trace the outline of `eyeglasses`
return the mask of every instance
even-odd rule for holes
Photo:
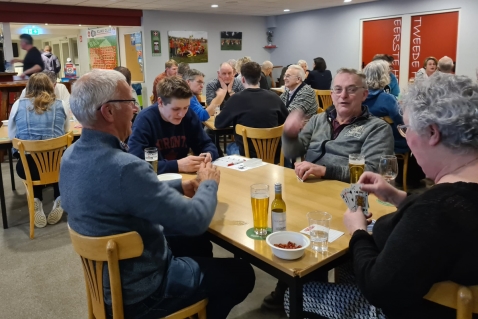
[[[353,86],[349,86],[345,88],[345,90],[349,95],[353,95],[360,89],[365,89],[365,87]],[[344,88],[340,87],[334,87],[332,90],[335,94],[340,95],[344,90]]]
[[[203,85],[206,83],[203,81],[196,81],[199,85]]]
[[[410,125],[400,124],[401,125],[397,125],[397,129],[400,135],[404,137],[406,137],[406,134],[409,127],[411,127]]]
[[[284,76],[285,79],[292,77],[291,76],[299,77],[296,75],[287,74],[285,75]]]
[[[122,103],[127,102],[134,103],[134,106],[138,108],[139,108],[139,103],[134,99],[127,99],[125,100],[109,100],[103,103],[99,106],[97,107],[97,111],[99,111],[103,105],[109,103],[113,103],[117,102]]]

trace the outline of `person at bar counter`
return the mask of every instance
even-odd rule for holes
[[[20,45],[22,49],[27,51],[26,55],[25,55],[24,59],[19,59],[17,58],[10,61],[12,63],[23,63],[23,73],[18,76],[24,78],[33,74],[40,72],[44,70],[44,63],[40,52],[33,44],[33,39],[31,35],[27,34],[20,34]]]
[[[259,81],[261,77],[261,66],[254,61],[243,64],[241,71],[242,76],[241,81],[245,89],[231,97],[226,103],[224,108],[221,112],[215,119],[215,128],[225,128],[239,124],[249,127],[258,128],[270,128],[282,125],[288,116],[288,112],[286,107],[277,94],[268,90],[261,89],[259,86]],[[227,146],[227,155],[236,154],[245,155],[243,140],[241,135],[235,134],[235,141]],[[256,157],[255,149],[251,141],[249,144],[250,158]],[[277,151],[280,153],[280,146]]]
[[[43,73],[35,73],[29,79],[25,90],[26,95],[15,102],[11,110],[9,117],[8,133],[9,139],[16,138],[26,140],[45,140],[60,137],[69,131],[69,121],[67,108],[65,102],[57,98],[55,92],[53,85],[47,74]],[[44,227],[48,224],[55,224],[59,222],[63,214],[62,203],[58,183],[53,184],[54,202],[52,210],[46,218],[42,205],[43,197],[42,193],[45,186],[42,185],[33,186],[34,204],[34,223],[36,227],[40,228]],[[32,180],[40,180],[39,170],[33,158],[30,154],[26,154],[26,156]],[[18,176],[23,179],[26,179],[24,165],[17,150],[14,150],[13,156],[18,159],[16,168]]]
[[[332,94],[333,106],[329,107],[327,111],[313,116],[304,127],[304,114],[299,111],[292,112],[284,124],[284,131],[282,139],[284,155],[288,158],[295,158],[305,155],[305,160],[295,165],[295,170],[298,177],[305,181],[311,175],[321,178],[331,179],[349,182],[350,178],[348,159],[349,154],[357,153],[365,156],[365,170],[374,172],[378,171],[379,160],[381,155],[393,155],[394,140],[391,128],[386,122],[371,115],[367,106],[362,104],[368,95],[367,83],[364,74],[354,69],[340,68],[333,81]]]
[[[254,287],[255,276],[252,267],[242,260],[229,258],[212,258],[212,249],[198,249],[197,238],[207,230],[217,207],[217,192],[221,173],[209,163],[201,163],[196,180],[160,182],[148,163],[128,153],[124,141],[131,133],[131,120],[136,109],[130,88],[122,74],[111,70],[94,70],[80,78],[73,86],[70,103],[73,113],[83,126],[82,136],[67,149],[62,158],[60,174],[60,187],[64,207],[68,212],[69,227],[84,236],[109,236],[136,230],[142,238],[144,249],[141,257],[119,261],[125,318],[142,319],[161,318],[208,297],[207,314],[209,319],[224,319],[235,305],[243,301]],[[105,294],[105,307],[108,317],[112,319],[111,298],[108,271],[105,266],[103,274],[103,287]],[[171,236],[177,237],[175,241],[170,241]]]
[[[415,79],[415,83],[426,79],[433,75],[437,70],[438,60],[434,57],[430,56],[425,59],[423,66],[424,67],[420,69],[416,72]]]
[[[206,89],[206,104],[209,106],[213,105],[214,109],[218,107],[222,108],[225,102],[233,95],[243,90],[244,88],[242,85],[240,80],[234,77],[233,70],[229,63],[225,62],[221,63],[220,67],[217,73],[218,74],[217,78],[212,80],[207,84]]]
[[[310,86],[303,82],[305,79],[305,74],[302,68],[297,65],[290,65],[285,73],[284,78],[285,91],[281,94],[280,98],[286,106],[289,112],[296,110],[301,110],[307,118],[309,118],[317,113],[318,106],[315,91]]]
[[[157,91],[157,84],[162,80],[167,77],[176,76],[178,72],[178,64],[175,60],[171,59],[165,63],[165,71],[157,76],[153,82],[153,101],[157,101],[158,96]]]
[[[157,147],[159,157],[157,173],[196,173],[202,162],[208,163],[219,157],[217,148],[204,131],[197,115],[189,107],[191,98],[193,94],[189,86],[182,78],[174,76],[166,78],[157,84],[158,98],[157,102],[140,112],[134,122],[131,136],[128,141],[129,152],[144,160],[144,149],[150,147]],[[190,148],[195,155],[188,155]]]
[[[329,107],[326,112],[314,115],[303,127],[306,119],[302,111],[296,110],[290,113],[284,125],[282,140],[282,149],[286,158],[296,158],[305,155],[305,160],[299,163],[295,163],[295,172],[300,179],[306,180],[312,176],[320,178],[350,182],[349,162],[349,155],[356,153],[364,155],[365,159],[365,170],[377,172],[381,155],[393,155],[393,148],[394,144],[392,131],[388,123],[371,115],[366,106],[362,104],[368,94],[366,80],[364,74],[354,69],[340,68],[334,78],[332,98],[334,105]],[[283,309],[284,294],[287,288],[286,284],[279,281],[274,291],[265,297],[262,304],[265,308],[274,310]]]
[[[456,311],[429,301],[423,298],[435,283],[449,281],[466,286],[478,285],[478,259],[476,255],[478,242],[478,120],[478,86],[469,77],[438,73],[426,80],[411,87],[401,103],[405,124],[399,127],[428,178],[434,180],[435,185],[420,194],[408,195],[387,183],[380,175],[366,171],[360,178],[362,190],[374,194],[380,199],[396,206],[398,211],[379,218],[373,227],[373,235],[367,232],[367,219],[360,208],[355,212],[348,210],[344,216],[344,224],[352,236],[348,246],[352,261],[350,272],[337,275],[345,280],[338,284],[320,283],[307,283],[304,287],[304,311],[311,312],[330,318],[365,318],[420,319],[426,318],[441,319],[456,319]],[[285,301],[287,310],[289,300],[287,294]]]

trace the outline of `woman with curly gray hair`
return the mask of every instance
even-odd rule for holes
[[[436,318],[441,319],[456,318],[455,310],[431,302],[423,298],[434,284],[443,281],[452,281],[461,285],[471,286],[478,284],[478,246],[478,85],[468,77],[445,74],[438,74],[411,87],[401,103],[405,123],[399,127],[427,176],[437,184],[422,194],[409,195],[392,187],[380,175],[370,172],[364,172],[359,181],[363,191],[374,194],[380,199],[396,205],[397,211],[379,218],[374,225],[372,235],[367,232],[368,216],[364,216],[360,207],[354,212],[348,210],[344,216],[344,224],[352,236],[349,245],[354,281],[339,284],[319,283],[310,283],[304,286],[304,310],[330,318]]]

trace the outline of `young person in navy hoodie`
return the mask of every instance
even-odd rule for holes
[[[140,112],[134,122],[131,135],[128,142],[130,153],[144,159],[144,149],[150,147],[158,147],[158,174],[167,173],[187,173],[196,172],[202,162],[210,162],[218,158],[217,148],[205,132],[198,117],[189,107],[192,93],[186,81],[178,77],[168,77],[157,84],[158,98],[157,102]],[[195,156],[187,156],[191,148]]]

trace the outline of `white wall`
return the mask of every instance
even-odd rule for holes
[[[78,48],[78,53],[79,69],[77,66],[77,76],[79,76],[83,75],[89,71],[90,70],[89,63],[89,52],[87,43],[88,43],[87,33],[87,29],[80,29],[80,33],[77,40]],[[82,40],[81,42],[80,40],[80,35]]]
[[[208,31],[208,63],[191,64],[191,68],[195,68],[203,72],[206,76],[206,82],[217,76],[217,71],[219,67],[220,63],[232,58],[237,59],[244,56],[251,56],[253,60],[259,63],[270,59],[270,52],[263,48],[266,43],[266,19],[262,17],[205,14],[155,11],[143,11],[143,29],[145,69],[147,92],[142,95],[147,96],[151,95],[151,87],[154,79],[159,73],[164,72],[164,64],[169,58],[169,46],[167,36],[168,31]],[[241,31],[243,36],[242,51],[220,51],[220,31]],[[153,57],[151,51],[151,30],[159,30],[161,37],[161,49],[162,55],[159,57]]]
[[[314,57],[321,56],[326,60],[328,68],[333,72],[341,67],[360,67],[359,59],[361,47],[360,40],[360,31],[361,19],[366,19],[452,9],[460,9],[456,73],[466,75],[475,78],[475,70],[478,65],[478,42],[476,32],[478,28],[478,0],[382,0],[380,1],[367,3],[279,16],[277,18],[277,26],[275,30],[274,41],[278,48],[271,54],[271,61],[275,64],[286,65],[290,63],[295,63],[300,59],[306,59],[311,64]],[[409,48],[409,43],[402,42],[402,55],[408,56],[408,52],[404,52],[403,48]],[[408,63],[401,63],[406,68],[408,72]],[[405,75],[409,73],[401,69],[401,73]]]

